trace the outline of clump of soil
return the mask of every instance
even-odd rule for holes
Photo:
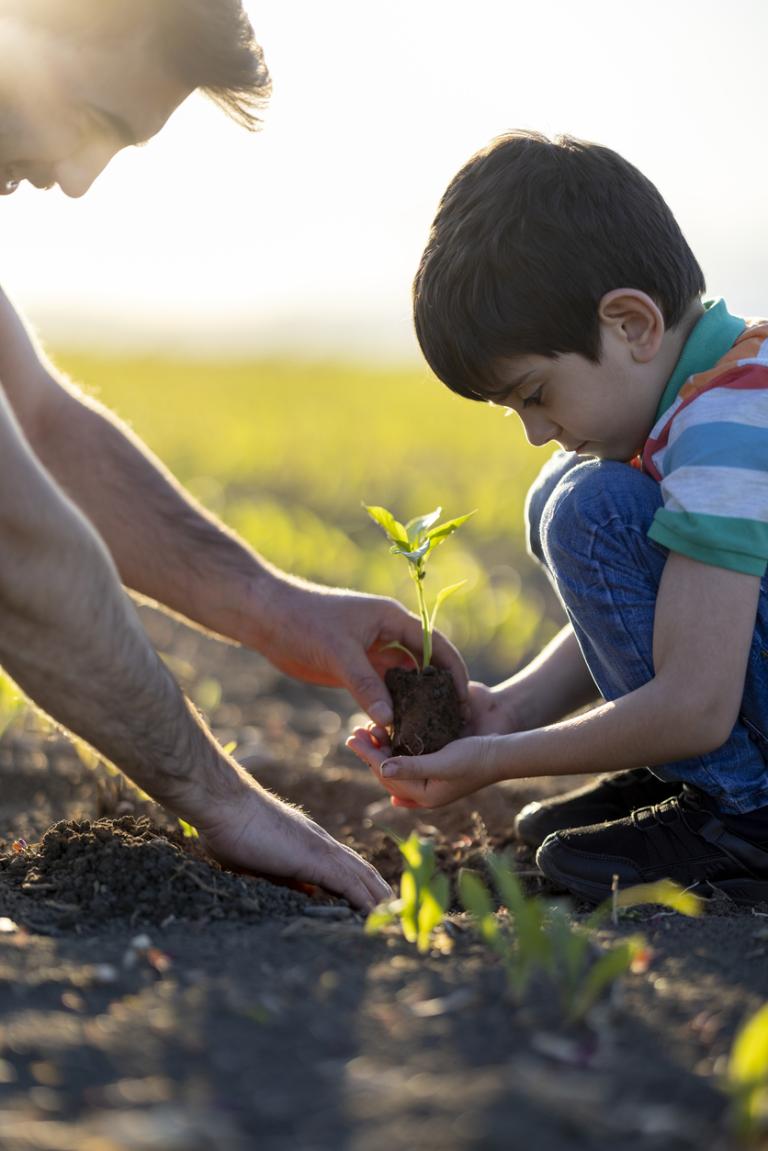
[[[420,755],[437,751],[461,735],[463,723],[457,691],[451,673],[428,665],[421,671],[395,667],[387,671],[385,679],[392,698],[394,717],[392,746],[395,755]]]
[[[299,915],[308,901],[305,895],[260,879],[235,875],[204,859],[196,849],[152,826],[149,820],[126,815],[118,819],[60,821],[50,828],[39,843],[0,854],[0,893],[4,905],[11,904],[14,917],[38,929],[47,925],[55,929],[101,926],[112,923],[154,925],[181,920],[245,920],[252,923],[268,917]]]

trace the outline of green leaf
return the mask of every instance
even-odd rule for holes
[[[438,542],[438,543],[452,534],[463,524],[476,513],[476,509],[471,512],[466,514],[444,522],[431,529],[427,534],[427,539]]]
[[[589,918],[588,923],[593,926],[605,920],[612,912],[614,906],[619,909],[649,904],[657,904],[666,906],[682,914],[693,916],[701,914],[704,906],[703,899],[668,879],[664,879],[653,883],[636,885],[619,891],[615,897],[611,896],[598,906]]]
[[[637,937],[613,947],[596,961],[586,975],[577,995],[574,999],[569,1015],[570,1021],[574,1022],[584,1017],[599,997],[602,990],[628,971],[634,958],[646,945],[641,938]]]
[[[401,555],[412,563],[416,564],[426,555],[431,551],[433,546],[429,540],[425,540],[421,545],[413,549],[411,544],[404,545],[394,544],[390,550],[391,554]]]
[[[736,1036],[730,1055],[727,1074],[728,1081],[733,1086],[749,1086],[768,1080],[768,1004],[765,1004],[746,1022]]]
[[[199,833],[196,827],[179,817],[178,821],[180,825],[185,838],[199,838]]]
[[[385,645],[380,649],[381,651],[392,650],[398,650],[404,653],[412,660],[416,670],[420,671],[421,667],[417,658],[411,651],[402,644],[397,641],[391,641]]]
[[[408,538],[411,545],[418,544],[423,535],[439,518],[442,511],[442,507],[438,507],[433,512],[411,519],[405,526]]]
[[[401,909],[401,900],[393,900],[388,902],[380,904],[371,911],[366,919],[364,928],[365,934],[375,934],[394,921],[400,913]]]
[[[402,545],[407,548],[410,546],[407,530],[386,508],[379,506],[370,506],[362,504],[370,516],[385,532],[394,543]]]
[[[444,601],[451,595],[466,585],[468,581],[465,579],[448,586],[440,590],[437,594],[435,602],[430,619],[430,630],[434,629],[438,610]]]
[[[413,872],[405,870],[401,878],[400,884],[401,906],[400,916],[404,937],[410,942],[416,942],[418,935],[418,888]]]
[[[418,926],[417,939],[418,949],[422,954],[428,950],[431,937],[433,930],[443,922],[445,907],[441,902],[440,896],[443,892],[436,892],[434,888],[423,891],[418,914]]]
[[[494,906],[487,888],[478,875],[468,869],[461,869],[459,876],[459,892],[462,903],[471,916],[479,922],[489,915],[493,919]]]

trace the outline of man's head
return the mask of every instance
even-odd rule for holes
[[[419,343],[433,371],[453,391],[476,400],[498,400],[540,360],[553,361],[553,369],[574,356],[596,367],[604,358],[606,337],[612,330],[619,300],[632,311],[637,303],[643,316],[623,319],[616,331],[638,333],[655,308],[653,358],[659,370],[668,368],[664,335],[688,320],[704,287],[704,276],[669,209],[652,183],[627,161],[605,147],[561,136],[552,141],[537,133],[514,132],[498,138],[467,162],[450,184],[440,204],[414,284],[414,316]],[[639,346],[627,342],[625,351],[633,359]],[[544,433],[538,439],[561,439]]]
[[[268,97],[271,83],[261,50],[239,0],[0,0],[0,193],[13,191],[23,178],[42,188],[58,183],[68,195],[81,196],[120,148],[147,140],[159,131],[173,111],[193,91],[200,88],[246,128],[258,126],[258,112]]]

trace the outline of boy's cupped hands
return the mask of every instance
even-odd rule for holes
[[[469,687],[471,718],[464,737],[449,744],[438,752],[421,756],[392,756],[388,730],[377,725],[355,728],[346,745],[365,763],[390,794],[393,805],[414,808],[432,808],[446,805],[503,778],[499,745],[503,734],[509,731],[507,715],[500,705],[499,695],[485,685],[474,682]]]

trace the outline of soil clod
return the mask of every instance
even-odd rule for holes
[[[394,667],[387,672],[385,679],[393,701],[394,722],[393,729],[393,752],[397,755],[420,755],[437,751],[460,736],[463,724],[459,699],[453,679],[449,672],[429,666],[420,671]]]

